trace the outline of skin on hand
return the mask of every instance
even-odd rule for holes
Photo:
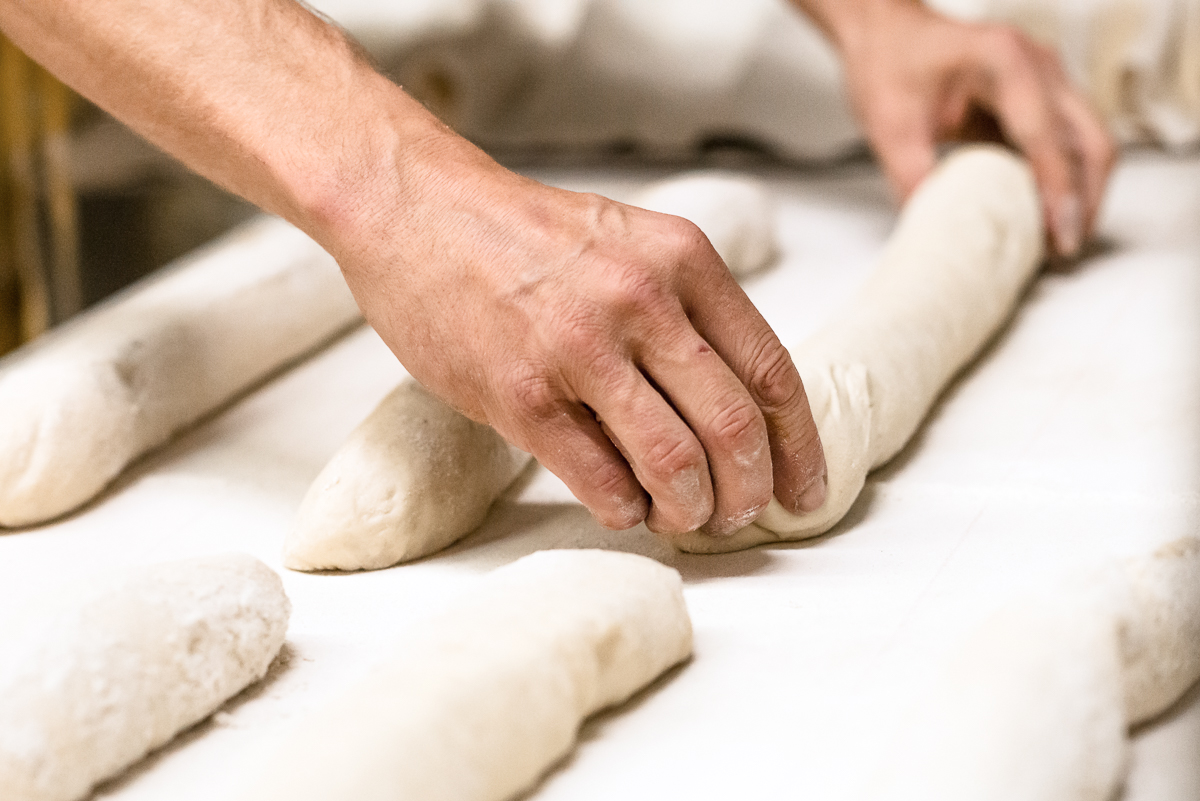
[[[742,291],[700,230],[681,218],[650,212],[591,195],[551,188],[513,174],[430,119],[430,134],[405,151],[405,165],[376,173],[401,180],[379,192],[390,201],[327,215],[340,220],[335,253],[368,319],[418,380],[476,420],[484,420],[559,476],[605,527],[626,528],[643,521],[657,533],[680,533],[700,528],[717,535],[729,534],[754,520],[775,493],[793,511],[819,508],[825,493],[823,454],[799,376],[787,351]]]
[[[1055,254],[1064,258],[1074,258],[1092,229],[1117,152],[1107,129],[1081,93],[1071,85],[1056,54],[1010,26],[972,23],[950,20],[912,0],[794,0],[820,24],[843,55],[848,90],[861,124],[896,194],[905,200],[935,164],[937,144],[946,140],[988,138],[996,132],[1028,158],[1040,188],[1047,227]]]
[[[336,257],[368,320],[417,380],[475,419],[487,422],[558,475],[604,525],[623,529],[644,520],[656,532],[729,534],[756,518],[774,493],[790,512],[815,510],[825,498],[825,462],[803,388],[791,358],[697,227],[681,219],[637,209],[602,198],[548,187],[509,172],[445,127],[398,87],[376,73],[342,33],[291,0],[240,0],[228,4],[188,0],[63,0],[47,3],[0,0],[0,26],[15,42],[69,85],[208,178],[298,225]]]

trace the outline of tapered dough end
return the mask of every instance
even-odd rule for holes
[[[0,789],[6,801],[74,801],[86,795],[95,784],[111,777],[215,711],[221,704],[263,676],[284,642],[291,607],[277,573],[247,555],[233,554],[150,566],[95,578],[15,610],[0,625],[6,647],[0,654],[0,709],[4,709],[4,725],[0,730]]]
[[[776,258],[780,250],[776,234],[774,204],[763,182],[752,177],[719,171],[700,171],[685,174],[652,184],[636,196],[632,203],[638,207],[687,219],[700,228],[735,277],[741,278],[765,268]]]
[[[1129,724],[1135,725],[1161,714],[1200,679],[1200,539],[1189,537],[1169,543],[1150,556],[1129,560],[1120,571],[1124,591],[1118,614],[1118,630],[1124,668],[1125,706]]]
[[[697,553],[719,553],[739,550],[766,543],[806,539],[825,533],[843,518],[861,491],[870,465],[870,438],[872,419],[872,406],[869,381],[865,368],[858,364],[826,366],[799,364],[800,370],[826,459],[828,487],[826,502],[815,512],[797,515],[789,514],[774,497],[755,523],[727,537],[715,537],[699,532],[692,532],[672,540],[680,550]]]
[[[137,446],[137,410],[126,383],[117,368],[84,360],[44,361],[30,359],[16,364],[0,377],[0,478],[0,527],[15,527],[39,524],[63,515],[88,502],[119,474]]]
[[[350,437],[316,479],[303,500],[284,545],[283,563],[293,570],[355,570],[384,568],[441,550],[470,533],[483,522],[490,507],[529,462],[530,456],[511,447],[490,427],[470,420],[409,379],[388,395]]]
[[[566,550],[534,553],[487,575],[475,588],[408,633],[394,655],[323,708],[306,717],[262,762],[261,772],[239,796],[246,801],[328,801],[350,798],[360,801],[507,801],[531,786],[570,751],[582,721],[594,711],[625,700],[692,653],[692,630],[678,573],[644,557],[615,552]]]

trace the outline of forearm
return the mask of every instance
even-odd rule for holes
[[[72,87],[201,174],[322,239],[362,210],[360,197],[385,191],[373,183],[394,178],[405,146],[445,132],[415,101],[373,70],[341,32],[291,0],[242,0],[230,3],[206,3],[193,0],[60,0],[50,4],[0,0],[0,27],[19,46]]]

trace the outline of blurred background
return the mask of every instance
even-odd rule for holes
[[[550,163],[606,164],[632,161],[673,164],[770,162],[803,165],[869,157],[846,103],[836,56],[817,30],[782,0],[320,0],[314,9],[342,25],[364,44],[381,68],[457,130],[514,168]],[[253,207],[195,176],[54,79],[6,41],[0,41],[0,353],[6,352],[255,214]],[[1085,90],[1122,144],[1192,152],[1200,142],[1200,0],[939,0],[930,4],[953,16],[1013,23],[1059,51],[1072,78]]]

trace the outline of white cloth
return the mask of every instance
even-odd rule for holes
[[[730,139],[754,142],[790,159],[825,161],[862,148],[862,137],[847,106],[838,57],[816,28],[784,0],[428,0],[423,3],[376,4],[370,0],[319,0],[318,7],[362,38],[393,77],[461,133],[494,150],[592,149],[633,145],[655,156],[679,157]],[[1070,75],[1084,88],[1123,142],[1155,141],[1178,147],[1200,143],[1200,0],[934,0],[931,4],[956,17],[1012,22],[1061,50]]]

